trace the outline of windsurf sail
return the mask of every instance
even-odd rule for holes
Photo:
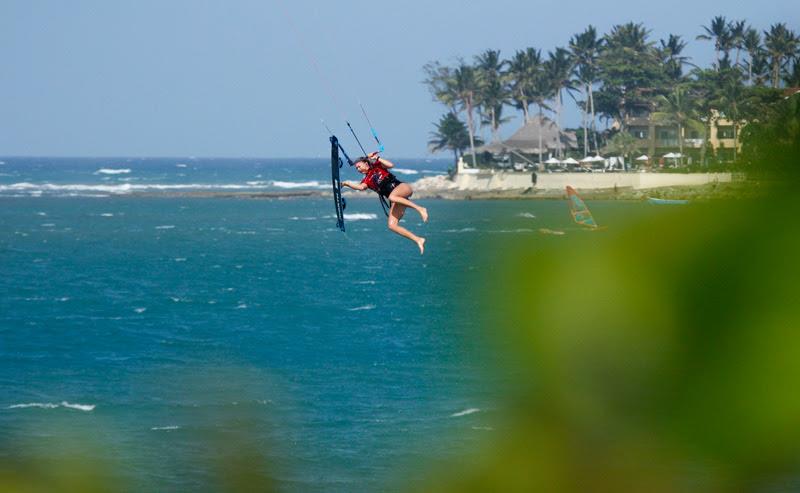
[[[345,232],[344,217],[344,211],[346,204],[341,192],[342,186],[340,176],[340,169],[343,167],[344,163],[339,154],[341,147],[336,136],[331,135],[330,139],[331,145],[331,160],[332,182],[333,194],[336,213],[337,226],[341,231]],[[346,153],[343,153],[349,163],[350,160]]]
[[[598,228],[598,226],[586,205],[571,186],[567,186],[566,189],[571,214],[576,223],[594,229]]]

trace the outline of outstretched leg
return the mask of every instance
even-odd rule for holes
[[[424,246],[426,239],[415,235],[405,228],[399,225],[399,221],[403,216],[406,208],[407,207],[398,203],[392,203],[390,209],[388,221],[388,228],[395,233],[415,242],[420,250],[420,255],[424,254]]]
[[[421,215],[423,222],[427,222],[428,218],[428,214],[427,209],[414,203],[408,199],[413,193],[412,187],[405,183],[401,183],[392,191],[388,198],[392,203],[396,203],[404,206],[413,208],[415,210]]]

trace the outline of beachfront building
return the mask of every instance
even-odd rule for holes
[[[653,163],[657,164],[660,157],[666,154],[681,152],[677,125],[657,120],[653,117],[654,107],[647,102],[630,108],[624,119],[624,129],[635,138],[640,150],[650,156]],[[715,111],[708,126],[709,133],[707,151],[716,155],[717,161],[728,162],[734,159],[734,146],[741,151],[741,141],[735,138],[744,126],[744,122],[738,122],[738,128],[734,131],[734,122]],[[705,132],[698,129],[683,127],[683,154],[686,158],[684,162],[699,162],[701,158]],[[612,127],[617,129],[621,127],[620,122],[616,121]]]
[[[515,163],[528,165],[537,164],[540,168],[545,165],[539,163],[540,153],[543,162],[552,158],[563,158],[578,149],[577,137],[574,132],[559,130],[558,126],[550,118],[534,116],[510,137],[502,141],[481,146],[476,149],[476,154],[490,154],[493,160],[506,163],[513,167]]]

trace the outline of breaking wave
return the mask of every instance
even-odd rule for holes
[[[91,404],[82,404],[70,403],[66,401],[62,401],[61,403],[24,403],[11,405],[6,408],[11,409],[21,409],[30,408],[51,409],[55,409],[60,407],[87,412],[93,411],[97,405]]]
[[[109,175],[126,174],[131,173],[131,169],[124,168],[120,169],[108,168],[101,168],[94,173],[97,174],[104,174]]]

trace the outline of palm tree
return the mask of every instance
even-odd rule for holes
[[[547,74],[545,71],[545,63],[540,64],[539,68],[534,73],[531,97],[531,102],[537,106],[540,129],[538,133],[538,157],[540,165],[543,161],[543,141],[542,130],[544,127],[544,110],[552,110],[547,103],[554,91]]]
[[[701,128],[702,126],[695,104],[688,91],[683,86],[677,85],[670,94],[657,96],[656,101],[658,105],[658,111],[652,114],[653,121],[669,122],[676,125],[679,144],[679,153],[684,154],[684,129],[688,127]]]
[[[500,50],[488,50],[475,58],[481,111],[487,115],[486,121],[490,124],[493,142],[499,141],[500,114],[503,106],[508,100],[508,91],[506,87],[504,69],[506,62],[500,59]]]
[[[552,97],[555,103],[556,125],[559,136],[558,143],[558,158],[563,157],[563,150],[560,136],[562,127],[561,122],[561,116],[563,105],[563,90],[571,91],[575,89],[571,80],[572,66],[572,59],[569,52],[565,48],[558,47],[555,52],[549,52],[549,56],[548,60],[544,62],[544,70],[546,74],[546,78],[552,89]]]
[[[792,65],[792,69],[786,72],[784,76],[784,81],[787,87],[800,87],[800,54],[794,58]]]
[[[454,70],[448,66],[444,66],[437,61],[428,63],[423,66],[423,70],[426,75],[426,79],[422,82],[427,85],[434,100],[444,104],[453,113],[457,112],[457,106],[458,102],[454,88]]]
[[[529,107],[532,102],[532,94],[534,87],[537,73],[541,68],[541,51],[529,47],[523,51],[517,51],[514,56],[508,63],[507,74],[509,78],[511,92],[510,97],[514,101],[517,108],[522,110],[525,124],[530,121],[530,116]]]
[[[453,112],[449,112],[442,116],[439,122],[434,124],[436,127],[436,131],[430,133],[432,139],[428,141],[430,151],[435,153],[444,150],[453,150],[455,161],[458,161],[459,156],[463,155],[463,151],[470,147],[470,137],[466,126]]]
[[[658,52],[663,63],[668,76],[675,83],[679,83],[683,77],[683,66],[689,64],[690,57],[682,56],[682,52],[686,48],[687,44],[679,35],[670,34],[667,40],[660,40],[660,48],[658,48]]]
[[[748,52],[748,74],[747,79],[752,85],[753,73],[753,68],[754,62],[758,57],[763,56],[763,49],[761,45],[761,37],[759,31],[753,28],[749,28],[744,34],[742,44],[743,48]]]
[[[584,32],[572,37],[569,46],[571,54],[575,62],[574,75],[581,84],[585,97],[585,102],[581,109],[583,113],[584,143],[585,156],[589,153],[587,121],[591,123],[594,145],[597,150],[596,121],[593,93],[593,86],[598,80],[598,58],[603,42],[598,36],[595,26],[590,25]]]
[[[771,26],[770,30],[764,32],[764,43],[766,51],[771,63],[772,71],[772,84],[774,88],[778,88],[780,84],[780,75],[781,71],[790,58],[796,54],[800,43],[795,33],[787,28],[786,24],[782,23],[778,23]]]
[[[703,40],[714,41],[715,49],[715,57],[719,65],[720,55],[723,51],[727,53],[730,49],[731,41],[731,35],[730,26],[727,20],[724,16],[718,16],[713,18],[709,26],[702,26],[705,32],[697,36],[696,39]]]
[[[453,70],[452,85],[453,96],[458,105],[467,115],[467,126],[470,143],[470,150],[472,154],[473,165],[477,167],[475,152],[475,129],[473,112],[477,105],[479,88],[478,79],[475,68],[461,61],[459,66]]]
[[[731,47],[736,49],[735,66],[739,67],[741,49],[744,49],[744,39],[748,29],[746,21],[742,20],[740,21],[732,21],[729,26],[731,42]]]

